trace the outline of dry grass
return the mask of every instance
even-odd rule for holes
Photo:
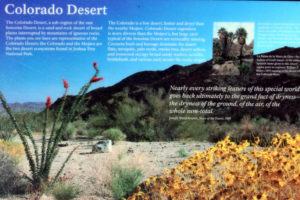
[[[113,146],[117,148],[111,153],[104,157],[106,158],[100,160],[95,156],[91,157],[90,163],[85,170],[88,171],[88,175],[85,178],[84,184],[81,183],[80,185],[84,185],[85,189],[81,193],[81,199],[88,196],[95,199],[101,197],[104,199],[111,199],[112,197],[111,187],[112,177],[112,171],[113,167],[118,165],[123,166],[130,168],[136,168],[142,170],[143,174],[147,176],[152,176],[148,173],[155,170],[154,165],[149,164],[149,158],[145,155],[139,152],[127,154],[127,148],[121,148],[118,146]],[[72,173],[77,173],[76,169],[72,169]]]

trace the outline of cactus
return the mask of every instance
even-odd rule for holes
[[[48,142],[46,142],[47,131],[48,113],[51,106],[51,98],[47,97],[45,114],[44,118],[42,138],[42,145],[40,151],[38,148],[30,130],[26,122],[26,117],[24,117],[23,122],[24,128],[21,128],[6,101],[1,91],[0,92],[0,99],[2,103],[4,108],[8,114],[15,127],[18,134],[21,140],[25,150],[27,160],[28,160],[31,173],[30,177],[24,174],[25,178],[31,182],[33,189],[37,191],[43,189],[41,188],[44,183],[53,184],[57,181],[64,168],[66,164],[70,159],[74,152],[79,146],[75,147],[69,154],[56,174],[52,182],[49,182],[49,176],[51,167],[54,160],[58,153],[58,144],[61,140],[63,134],[68,124],[73,117],[78,106],[82,103],[91,84],[103,79],[103,77],[97,77],[99,72],[96,61],[93,65],[96,72],[89,82],[82,87],[66,115],[63,115],[64,106],[66,101],[69,85],[67,81],[63,78],[63,83],[65,90],[62,102],[54,120],[52,128],[49,138]],[[31,149],[28,142],[27,137],[34,147]],[[58,128],[56,127],[59,121],[62,122]],[[32,154],[33,149],[34,155]]]

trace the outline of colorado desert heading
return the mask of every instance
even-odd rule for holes
[[[105,15],[109,14],[107,12],[108,8],[106,6],[98,7],[78,7],[77,5],[71,4],[67,4],[65,8],[61,7],[58,7],[54,4],[50,4],[52,5],[48,7],[44,6],[40,7],[41,6],[27,6],[27,4],[18,5],[12,4],[7,4],[5,7],[5,13],[9,15],[61,15],[65,13],[68,15]]]

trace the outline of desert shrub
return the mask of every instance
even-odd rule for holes
[[[232,140],[237,143],[241,142],[245,140],[249,141],[250,143],[254,143],[257,137],[261,140],[260,141],[259,145],[262,146],[267,146],[271,145],[271,142],[274,135],[272,133],[273,128],[272,130],[273,125],[271,121],[267,119],[263,118],[255,118],[251,119],[249,116],[245,116],[242,120],[239,125],[235,126],[233,126],[232,131],[233,129],[233,134],[231,134],[231,140]]]
[[[188,121],[184,121],[181,123],[176,131],[177,132],[176,137],[180,139],[184,139],[201,140],[199,141],[207,140],[209,136],[209,134],[207,126],[203,121],[198,121],[186,120]]]
[[[74,134],[75,134],[76,130],[75,126],[71,123],[69,123],[66,128],[66,129],[63,134],[62,136],[62,140],[68,140],[72,138],[73,138]]]
[[[124,91],[122,99],[118,104],[114,116],[116,123],[116,127],[120,128],[127,136],[128,140],[138,141],[142,140],[143,141],[171,140],[176,138],[176,130],[180,122],[174,121],[169,121],[169,104],[168,100],[167,95],[163,89],[157,90],[159,91],[149,90],[145,93],[145,97],[144,101],[139,102],[133,99],[128,96],[128,91]]]
[[[28,121],[27,125],[30,130],[35,132],[43,130],[42,129],[42,120],[40,114],[35,113],[31,112],[20,111],[14,113],[16,119],[22,121],[23,119],[27,119],[25,120]],[[15,128],[9,117],[5,116],[0,116],[0,139],[9,140],[11,140],[17,133],[15,132]],[[25,127],[19,127],[25,132],[26,132],[24,128]]]
[[[253,74],[253,70],[252,69],[248,64],[244,63],[242,63],[238,68],[240,72],[240,74],[244,76],[248,76]]]
[[[105,107],[101,105],[96,105],[98,106],[93,107],[95,114],[89,117],[87,124],[88,130],[87,132],[88,136],[92,138],[98,136],[105,130],[113,126],[111,116],[110,118],[111,111],[108,111]]]
[[[106,107],[99,107],[99,113],[89,118],[88,127],[94,129],[89,132],[93,133],[97,132],[98,134],[111,127],[119,128],[122,132],[126,134],[128,140],[133,141],[144,141],[167,140],[171,140],[176,138],[175,135],[179,122],[173,121],[169,121],[169,110],[168,106],[169,104],[167,94],[163,89],[156,90],[145,90],[144,99],[139,101],[134,99],[129,96],[129,89],[123,89],[125,90],[114,95],[113,98],[108,101],[109,105],[113,110],[113,112],[108,112]]]
[[[142,179],[142,171],[138,169],[134,168],[130,168],[124,167],[120,165],[116,165],[112,170],[112,183],[111,183],[113,195],[115,199],[121,199],[128,196],[141,181]]]
[[[87,131],[87,122],[86,122],[81,119],[80,119],[76,121],[75,121],[72,123],[74,126],[76,130],[75,132],[77,136],[86,136],[88,134]]]
[[[300,135],[298,134],[292,137],[288,134],[278,135],[272,139],[272,146],[265,148],[249,147],[250,143],[246,141],[239,144],[230,141],[228,136],[211,148],[204,152],[197,152],[186,160],[182,162],[179,166],[173,169],[165,169],[167,173],[149,178],[138,187],[135,193],[128,198],[129,200],[138,199],[163,199],[266,199],[275,199],[279,200],[290,199],[300,199],[300,193],[299,189],[300,181],[300,158],[299,154],[300,142]],[[257,137],[255,147],[260,142]],[[285,146],[280,145],[285,142]]]
[[[56,200],[68,200],[75,199],[79,194],[79,190],[77,186],[60,182],[59,182],[55,184],[51,190],[51,192]]]
[[[151,137],[148,137],[150,141],[161,140],[171,140],[176,139],[176,130],[178,127],[180,123],[179,121],[171,120],[169,120],[169,98],[164,89],[158,89],[157,91],[153,90],[148,90],[145,95],[145,100],[147,107],[146,123],[149,128],[148,129],[148,133],[152,133]]]
[[[139,130],[143,129],[143,124],[142,122],[144,121],[143,117],[145,116],[146,112],[146,105],[142,102],[138,102],[133,99],[129,98],[128,93],[128,92],[130,92],[125,90],[121,95],[122,95],[122,99],[121,101],[117,103],[117,106],[113,116],[115,120],[114,125],[119,128],[126,134],[128,139],[131,140],[135,141],[143,139],[145,139],[142,131]]]
[[[100,131],[93,127],[91,127],[87,129],[87,134],[88,138],[90,138],[91,139],[96,137],[100,135],[102,133]]]
[[[214,122],[207,124],[207,131],[209,134],[208,138],[206,139],[210,142],[216,143],[217,142],[222,140],[227,136],[228,132],[227,124],[225,124],[225,123],[221,125],[215,122]]]
[[[233,60],[234,61],[238,59],[236,56],[228,56],[228,60]]]
[[[12,140],[12,138],[16,135],[14,133],[9,131],[1,130],[0,133],[0,139],[2,139],[8,141]]]
[[[19,194],[24,193],[29,190],[27,189],[29,188],[27,183],[22,177],[15,163],[15,158],[12,157],[8,154],[2,151],[0,151],[0,197],[1,195],[14,194]]]
[[[184,148],[180,148],[177,152],[178,153],[180,157],[187,157],[188,155],[185,150]]]
[[[221,65],[225,63],[225,59],[224,58],[219,56],[219,57],[214,58],[214,62],[217,64]]]
[[[14,128],[12,123],[9,119],[9,118],[4,116],[0,116],[0,139],[6,140],[10,140],[16,135],[13,132]]]
[[[126,136],[120,129],[115,128],[111,128],[106,130],[102,133],[102,137],[103,136],[108,139],[112,140],[113,144],[114,143],[117,141],[123,140],[127,137]]]
[[[19,111],[14,113],[15,117],[18,121],[23,121],[23,119],[26,119],[28,128],[32,131],[35,132],[41,132],[43,129],[43,112],[39,113],[36,113],[28,111]],[[25,133],[24,127],[21,127],[24,131]],[[49,118],[50,120],[50,115]]]

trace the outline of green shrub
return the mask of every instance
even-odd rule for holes
[[[225,63],[225,59],[224,58],[219,56],[219,57],[214,58],[214,62],[217,64],[221,65]]]
[[[144,118],[147,112],[147,106],[142,102],[138,102],[133,99],[129,98],[128,94],[129,92],[128,90],[124,90],[124,92],[123,92],[114,98],[118,98],[118,102],[116,106],[116,108],[114,112],[113,117],[115,119],[114,123],[113,123],[115,127],[117,127],[124,132],[129,140],[133,141],[146,140],[145,136],[141,130],[144,130],[144,124],[142,123],[145,119]]]
[[[185,150],[184,148],[181,148],[177,151],[180,157],[187,157],[188,155]]]
[[[128,168],[118,165],[112,168],[112,189],[113,195],[115,199],[121,199],[128,196],[138,185],[141,182],[142,178],[142,171],[138,169],[134,168]]]
[[[115,123],[115,127],[119,128],[127,135],[127,139],[131,141],[147,141],[170,140],[175,139],[175,133],[179,123],[178,121],[169,121],[169,101],[168,96],[162,88],[157,91],[153,90],[149,90],[145,91],[145,99],[139,102],[133,99],[128,96],[129,91],[125,90],[121,95],[121,99],[117,104],[116,109],[114,113]]]
[[[69,123],[66,128],[66,129],[63,134],[62,136],[62,140],[68,140],[72,138],[73,138],[74,135],[76,130],[74,125],[71,123]]]
[[[238,59],[236,56],[228,56],[228,60],[233,60],[234,61]]]
[[[2,130],[0,130],[0,139],[2,139],[6,141],[10,141],[15,135],[14,133],[13,135],[13,132],[6,131]]]
[[[0,197],[1,195],[14,194],[20,194],[24,193],[29,190],[29,185],[26,180],[23,179],[17,167],[13,158],[12,158],[7,154],[3,152],[0,152]]]
[[[209,123],[207,127],[207,132],[208,130],[209,135],[207,139],[210,142],[217,143],[215,142],[221,141],[226,137],[229,130],[227,129],[230,129],[230,125],[229,125],[225,123],[221,125],[215,122],[211,122],[213,123]]]
[[[240,72],[240,75],[247,76],[251,75],[253,74],[253,70],[252,69],[248,64],[244,63],[242,63],[238,68]]]
[[[51,191],[51,192],[56,200],[70,200],[76,198],[79,194],[79,190],[77,186],[65,184],[66,183],[56,183],[53,187]]]
[[[1,118],[0,116],[0,139],[7,140],[5,141],[10,140],[16,135],[13,132],[14,128],[12,123],[8,117],[6,117],[2,116]]]
[[[127,137],[126,136],[120,129],[115,128],[111,128],[106,130],[102,133],[102,137],[103,136],[108,139],[112,140],[113,143],[117,141],[123,140]]]
[[[84,121],[80,119],[80,120],[75,121],[72,123],[75,127],[76,131],[75,130],[76,134],[76,135],[80,136],[84,136],[88,135],[87,127],[87,123]]]
[[[98,134],[111,127],[112,125],[112,121],[113,121],[110,117],[111,113],[112,112],[105,107],[100,104],[101,105],[96,105],[92,107],[92,111],[93,110],[95,114],[91,115],[88,119],[87,123],[87,127],[97,130]]]
[[[22,121],[25,117],[27,124],[28,128],[33,132],[41,132],[43,129],[43,112],[39,113],[36,113],[28,111],[20,111],[13,114],[15,115],[15,116],[18,121]],[[49,113],[49,120],[53,118]],[[26,132],[25,129],[24,132]]]
[[[88,138],[92,139],[100,135],[101,132],[95,128],[93,127],[87,129],[87,134]]]
[[[208,139],[210,133],[208,131],[207,125],[202,121],[194,121],[188,120],[181,122],[181,123],[177,129],[177,137],[180,139],[189,139],[203,141]]]
[[[150,141],[168,140],[172,140],[176,139],[176,135],[175,134],[176,130],[180,123],[179,121],[171,120],[170,122],[169,118],[170,114],[169,113],[169,97],[165,90],[160,88],[157,91],[153,90],[147,90],[145,97],[147,108],[147,117],[145,117],[146,122],[148,127],[148,134],[151,134]]]

